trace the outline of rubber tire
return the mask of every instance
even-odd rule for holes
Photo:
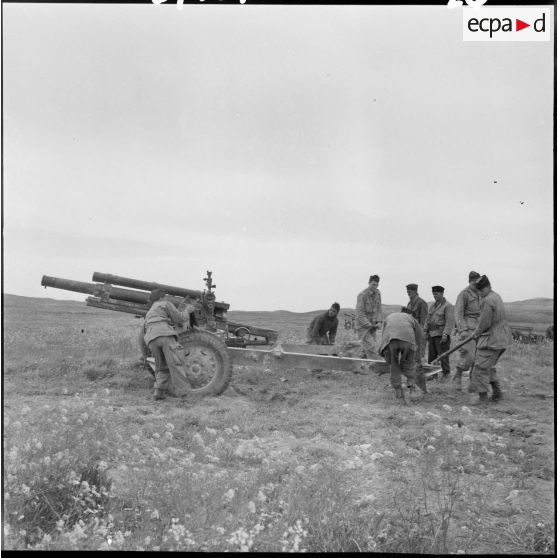
[[[222,340],[210,332],[197,330],[180,333],[178,337],[179,342],[187,354],[188,348],[203,348],[210,352],[217,362],[217,370],[211,381],[201,388],[192,388],[192,394],[199,395],[219,395],[227,389],[232,377],[232,360],[225,344]],[[189,359],[186,354],[186,361]]]
[[[144,328],[143,323],[138,333],[138,337],[137,339],[140,350],[142,355],[142,359],[145,367],[148,372],[155,378],[155,373],[147,362],[146,358],[152,356],[150,351],[144,339]]]

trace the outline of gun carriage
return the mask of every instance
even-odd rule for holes
[[[137,317],[144,317],[149,309],[149,295],[152,290],[159,289],[167,293],[167,298],[178,307],[183,303],[191,303],[196,309],[190,315],[189,327],[177,331],[178,339],[184,350],[187,374],[194,393],[218,395],[226,389],[232,377],[232,364],[265,367],[318,368],[359,373],[375,371],[380,374],[389,372],[389,366],[382,360],[361,359],[344,356],[342,348],[330,345],[276,345],[280,333],[276,330],[250,325],[228,320],[227,315],[230,305],[216,300],[211,272],[207,271],[204,290],[194,290],[97,272],[93,274],[92,283],[78,281],[43,275],[41,286],[88,294],[86,304],[92,307],[133,314]],[[155,363],[143,339],[143,323],[138,332],[138,342],[146,366],[154,375]],[[251,347],[259,345],[269,346],[264,350]],[[435,367],[426,365],[426,369],[439,370]]]

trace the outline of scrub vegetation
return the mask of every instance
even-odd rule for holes
[[[136,341],[139,322],[132,316],[88,308],[82,303],[47,301],[6,295],[4,313],[4,372],[3,549],[98,550],[461,553],[555,553],[554,345],[547,341],[535,345],[516,343],[502,357],[499,367],[505,399],[484,409],[469,406],[468,393],[453,394],[449,385],[428,381],[429,393],[418,403],[403,405],[396,401],[388,377],[328,371],[315,378],[309,370],[235,367],[231,384],[221,397],[152,401],[151,377],[140,362]],[[281,330],[280,341],[303,342],[310,314],[230,312],[232,318]],[[340,328],[340,342],[355,342],[354,332]]]

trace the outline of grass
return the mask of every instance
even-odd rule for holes
[[[514,344],[503,356],[500,368],[506,400],[483,411],[469,406],[466,394],[453,394],[445,384],[429,382],[429,394],[417,404],[401,407],[394,398],[387,376],[373,377],[329,371],[319,380],[303,369],[271,370],[235,367],[232,384],[222,396],[185,402],[172,398],[155,403],[150,396],[151,377],[140,364],[136,346],[137,320],[112,313],[57,313],[55,322],[46,309],[34,312],[18,309],[18,319],[8,319],[4,330],[4,549],[69,550],[260,551],[450,553],[555,553],[554,513],[553,384],[553,344]],[[282,342],[303,342],[305,320],[262,324],[280,330]],[[339,343],[354,341],[353,331],[341,330]]]

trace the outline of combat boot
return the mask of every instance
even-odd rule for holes
[[[499,382],[497,379],[496,381],[490,382],[493,392],[490,398],[491,401],[495,402],[500,400],[503,399],[503,394],[500,388]]]
[[[470,404],[470,405],[475,406],[484,406],[488,404],[488,399],[487,392],[479,392],[478,395],[478,399]]]
[[[460,392],[462,391],[462,376],[463,372],[464,371],[459,368],[457,368],[455,374],[452,379],[452,382],[454,390]]]
[[[404,396],[403,391],[401,387],[396,387],[395,390],[395,395],[396,399],[403,399],[404,401]]]
[[[160,389],[155,389],[154,392],[154,399],[157,400],[162,400],[166,397],[164,392]]]
[[[409,392],[409,397],[410,401],[414,401],[412,402],[419,401],[423,397],[415,385],[410,385],[412,386],[408,386]]]

